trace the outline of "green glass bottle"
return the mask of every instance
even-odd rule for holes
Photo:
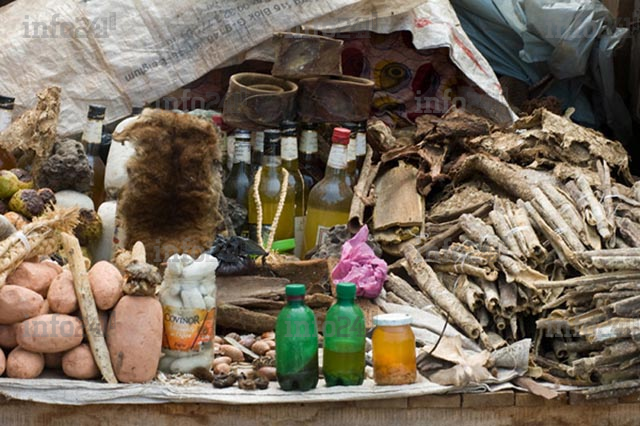
[[[337,288],[337,301],[327,312],[324,329],[324,341],[323,372],[327,386],[341,386],[359,385],[363,383],[365,374],[365,326],[364,315],[360,307],[355,304],[356,290],[356,285],[352,283],[338,283]]]
[[[281,311],[277,319],[276,328],[276,369],[277,377],[280,387],[286,391],[292,390],[303,391],[314,389],[317,385],[319,372],[318,359],[318,336],[315,316],[312,310],[304,304],[305,286],[301,284],[292,284],[286,286],[287,305]]]

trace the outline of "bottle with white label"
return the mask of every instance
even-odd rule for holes
[[[316,246],[322,243],[329,229],[334,226],[348,223],[350,209],[353,196],[353,192],[347,180],[347,160],[350,130],[343,128],[335,128],[333,132],[331,149],[324,177],[310,192],[305,226],[303,255]]]
[[[293,191],[295,198],[294,235],[296,246],[295,244],[294,255],[300,257],[302,252],[304,229],[305,213],[306,209],[305,204],[305,190],[303,177],[299,169],[298,156],[297,127],[295,122],[291,121],[284,121],[281,126],[281,148],[282,166],[289,172],[288,191]]]
[[[105,165],[99,154],[102,137],[103,121],[105,117],[106,107],[100,106],[90,105],[88,110],[87,121],[81,140],[86,152],[89,164],[93,172],[93,178],[91,184],[91,196],[95,205],[97,209],[106,198],[104,181],[105,177]]]
[[[252,181],[251,172],[251,132],[247,130],[236,130],[234,135],[235,141],[235,147],[234,164],[224,185],[223,192],[228,199],[232,199],[245,208],[248,208],[248,203]],[[248,236],[248,229],[245,223],[238,229],[236,229],[236,234],[244,236]]]
[[[356,162],[357,170],[361,172],[366,154],[367,148],[367,138],[366,134],[367,124],[366,120],[358,123],[358,126],[356,136]]]
[[[306,206],[310,190],[324,177],[324,165],[318,153],[318,139],[317,126],[312,123],[303,123],[300,135],[299,162],[300,171],[304,180],[305,188],[305,206]]]
[[[253,131],[252,134],[252,138],[251,142],[252,146],[252,152],[251,156],[252,162],[252,177],[255,173],[261,166],[264,153],[264,145],[265,131]]]
[[[4,131],[11,124],[13,113],[15,98],[4,96],[0,96],[0,132]],[[16,160],[12,153],[1,148],[0,149],[0,170],[8,170],[16,167]]]
[[[356,156],[357,144],[356,135],[357,137],[358,124],[350,122],[348,123],[344,123],[342,126],[350,131],[350,136],[347,153],[347,179],[350,187],[353,188],[357,183],[359,175],[359,171],[357,167]]]

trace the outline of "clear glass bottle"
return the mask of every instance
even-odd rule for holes
[[[0,132],[4,131],[11,123],[12,121],[15,102],[15,98],[6,96],[0,96]],[[15,168],[17,165],[16,159],[12,153],[4,149],[0,148],[0,170],[9,170]]]
[[[347,178],[349,186],[353,189],[356,184],[358,179],[359,173],[357,166],[356,156],[357,142],[356,138],[357,134],[358,126],[356,123],[348,122],[350,123],[344,123],[342,126],[350,131],[350,136],[347,153]]]
[[[347,179],[347,147],[349,143],[349,130],[342,128],[335,128],[332,137],[332,145],[324,177],[310,192],[305,227],[303,255],[323,241],[328,230],[333,226],[347,223],[349,215],[353,192]]]
[[[252,134],[252,152],[251,156],[252,160],[252,177],[258,169],[262,165],[262,161],[264,153],[264,147],[265,131],[253,131]]]
[[[398,385],[415,383],[417,374],[415,348],[415,337],[410,326],[412,319],[408,314],[384,314],[373,317],[375,328],[372,336],[374,379],[377,385]]]
[[[91,185],[91,196],[97,209],[106,198],[104,185],[105,171],[105,165],[100,156],[100,150],[102,138],[103,121],[105,117],[106,107],[100,106],[90,105],[88,110],[87,121],[81,140],[86,152],[93,174]]]
[[[367,126],[367,120],[358,123],[358,126],[356,136],[356,167],[359,173],[362,169],[367,149],[367,138],[366,134]]]
[[[292,284],[285,287],[287,303],[278,316],[276,326],[276,372],[278,381],[281,388],[286,391],[304,391],[312,389],[317,386],[319,372],[318,351],[318,337],[316,321],[314,313],[304,302],[305,286],[301,284]]]
[[[356,292],[356,285],[352,283],[338,283],[336,287],[337,301],[327,312],[324,324],[324,334],[323,373],[327,386],[341,386],[358,385],[363,384],[365,373],[365,324],[364,315],[360,307],[355,304]]]
[[[267,243],[281,195],[283,180],[283,170],[281,156],[280,131],[271,129],[264,132],[264,155],[262,159],[262,167],[260,175],[256,175],[254,179],[259,179],[259,185],[258,190],[262,207],[262,232],[263,243]],[[281,240],[294,238],[295,193],[286,191],[284,205],[277,226],[274,240]],[[250,238],[258,242],[257,213],[258,208],[253,195],[253,188],[249,193],[248,216]]]
[[[306,206],[310,190],[324,177],[324,165],[318,153],[318,139],[317,126],[312,123],[303,123],[300,135],[299,164],[305,186],[305,206]]]
[[[223,192],[226,197],[234,200],[247,209],[250,195],[252,181],[251,172],[251,132],[247,130],[236,130],[234,137],[235,142],[234,155],[234,164],[224,184]],[[245,236],[249,234],[245,223],[240,229],[236,229],[236,234]]]
[[[299,169],[298,155],[297,126],[295,122],[291,121],[284,121],[281,126],[282,141],[281,142],[282,150],[281,148],[282,166],[289,172],[288,191],[294,192],[295,200],[294,231],[295,244],[294,255],[300,257],[302,252],[304,233],[305,211],[305,189],[303,177]]]

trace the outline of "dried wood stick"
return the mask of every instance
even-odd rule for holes
[[[596,250],[586,251],[578,254],[582,258],[588,258],[596,256],[599,257],[609,257],[632,256],[636,256],[640,257],[640,248],[626,248],[622,249],[612,249]]]
[[[580,263],[575,254],[564,242],[562,238],[548,225],[533,206],[529,203],[519,200],[518,203],[525,209],[529,216],[540,230],[547,238],[554,248],[558,256],[565,264],[567,263],[573,266],[579,271],[583,273],[588,273],[589,271]]]
[[[503,241],[495,234],[494,230],[490,225],[486,224],[483,220],[468,214],[461,215],[460,222],[461,228],[470,239],[481,247],[491,247],[502,253],[510,253],[509,249]]]
[[[633,282],[640,280],[640,271],[631,271],[627,272],[610,272],[577,277],[559,281],[541,282],[533,283],[539,289],[544,289],[562,287],[594,286],[604,284],[611,286],[622,283]]]
[[[569,247],[571,249],[576,252],[580,252],[585,250],[585,248],[574,229],[568,224],[557,209],[553,205],[540,188],[533,188],[534,200],[531,202],[546,223],[553,228],[555,232],[559,234]]]
[[[442,263],[440,264],[450,263],[469,264],[475,266],[488,266],[489,262],[487,257],[476,256],[473,251],[466,251],[464,252],[451,249],[442,249],[438,251],[430,251],[426,253],[425,258],[429,263]],[[463,245],[457,243],[452,246],[458,247]]]
[[[482,344],[488,347],[488,342],[487,337],[481,326],[475,318],[453,294],[446,289],[438,279],[432,268],[428,265],[415,247],[408,245],[403,250],[405,258],[408,264],[407,270],[415,281],[419,288],[433,300],[435,304],[448,314],[453,321],[470,337],[474,339],[480,338]]]
[[[514,234],[512,231],[513,227],[505,213],[504,208],[500,199],[497,196],[494,202],[494,210],[488,214],[496,233],[509,249],[512,252],[519,258],[523,259],[526,255],[522,252]]]
[[[433,305],[424,294],[414,289],[410,284],[400,277],[392,273],[388,273],[387,280],[384,285],[385,289],[394,293],[401,299],[408,303],[421,309],[432,307]]]
[[[80,245],[76,237],[67,233],[61,234],[62,245],[69,264],[69,268],[73,276],[74,287],[80,310],[84,326],[89,342],[94,359],[102,375],[107,382],[111,384],[119,383],[114,373],[105,339],[103,333],[93,295],[89,281],[84,259]]]
[[[621,237],[632,247],[640,247],[640,225],[633,221],[628,218],[622,218],[616,217],[616,224]]]
[[[600,177],[600,190],[602,194],[602,203],[607,221],[611,228],[612,237],[606,241],[608,247],[614,247],[616,238],[615,229],[615,212],[613,202],[613,192],[610,173],[610,169],[606,161],[602,160],[596,162],[598,173]]]
[[[384,298],[386,298],[388,302],[399,305],[411,306],[411,303],[408,302],[404,300],[392,292],[388,291],[387,292]]]
[[[614,344],[605,348],[600,354],[590,357],[577,359],[568,370],[569,375],[573,377],[580,376],[591,373],[595,368],[606,365],[616,364],[634,357],[640,354],[640,349],[633,341],[625,340]]]
[[[471,265],[465,263],[457,264],[442,264],[436,263],[432,265],[434,269],[439,272],[444,272],[468,275],[490,281],[495,281],[498,277],[498,271],[487,268],[483,268]]]
[[[587,400],[594,399],[611,398],[624,397],[636,393],[640,387],[640,380],[631,380],[610,384],[592,387],[581,392],[585,396]]]
[[[366,200],[369,195],[370,190],[377,175],[381,163],[373,164],[372,161],[373,151],[371,147],[367,147],[367,151],[361,171],[359,179],[354,189],[354,196],[352,200],[349,216],[348,229],[353,233],[355,233],[364,225],[363,220],[365,208],[367,204]]]
[[[584,327],[579,330],[580,335],[591,342],[608,342],[627,338],[638,335],[640,331],[637,326],[638,319],[632,318],[621,318],[615,317],[598,324]]]
[[[522,251],[529,259],[533,259],[540,263],[546,258],[548,253],[539,240],[532,226],[527,213],[525,209],[521,207],[516,208],[510,211],[510,206],[507,204],[507,210],[508,212],[515,230],[514,235],[520,246]]]
[[[590,212],[591,216],[591,220],[590,224],[595,225],[600,235],[604,241],[609,241],[615,234],[615,225],[609,222],[604,208],[597,199],[594,194],[588,181],[583,175],[579,175],[575,182],[583,196],[585,196],[589,206],[589,210],[586,212]],[[589,221],[588,216],[587,219]]]
[[[489,313],[484,306],[480,306],[474,313],[480,324],[485,328],[489,326],[490,324],[491,318]]]
[[[478,283],[484,294],[485,306],[489,313],[495,314],[500,310],[499,301],[500,301],[498,292],[497,287],[495,283],[484,280],[479,280]]]
[[[483,298],[484,294],[481,288],[474,283],[465,275],[460,275],[457,280],[457,285],[454,286],[453,293],[460,301],[464,302],[471,312],[473,312],[483,306]]]
[[[515,283],[503,282],[499,282],[498,286],[499,296],[499,304],[503,312],[506,317],[511,317],[514,313],[518,306],[517,301],[517,289]]]
[[[577,354],[593,352],[603,350],[604,344],[600,342],[596,343],[591,343],[585,340],[570,341],[562,340],[558,345],[558,349],[563,351],[569,354]]]
[[[608,313],[609,315],[614,316],[630,318],[636,318],[640,312],[640,295],[620,300],[611,304],[607,306],[602,307],[602,310]],[[640,327],[639,330],[640,333]]]
[[[476,176],[480,173],[512,195],[517,198],[528,200],[532,199],[531,186],[524,177],[522,168],[515,165],[504,162],[484,154],[474,154],[464,160],[457,173],[454,173],[456,181],[460,181],[470,176]]]

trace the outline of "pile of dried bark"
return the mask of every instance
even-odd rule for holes
[[[591,396],[627,392],[640,384],[632,379],[640,377],[640,346],[635,343],[640,333],[640,284],[640,204],[640,185],[632,185],[627,154],[621,144],[571,122],[569,118],[540,109],[508,129],[497,129],[482,118],[458,110],[441,119],[422,118],[413,139],[395,136],[382,122],[369,123],[368,138],[373,150],[368,155],[356,193],[350,224],[354,229],[365,221],[388,257],[396,258],[381,305],[441,314],[467,338],[493,350],[525,337],[534,338],[534,374],[547,380],[570,384],[606,385],[589,391]]]

